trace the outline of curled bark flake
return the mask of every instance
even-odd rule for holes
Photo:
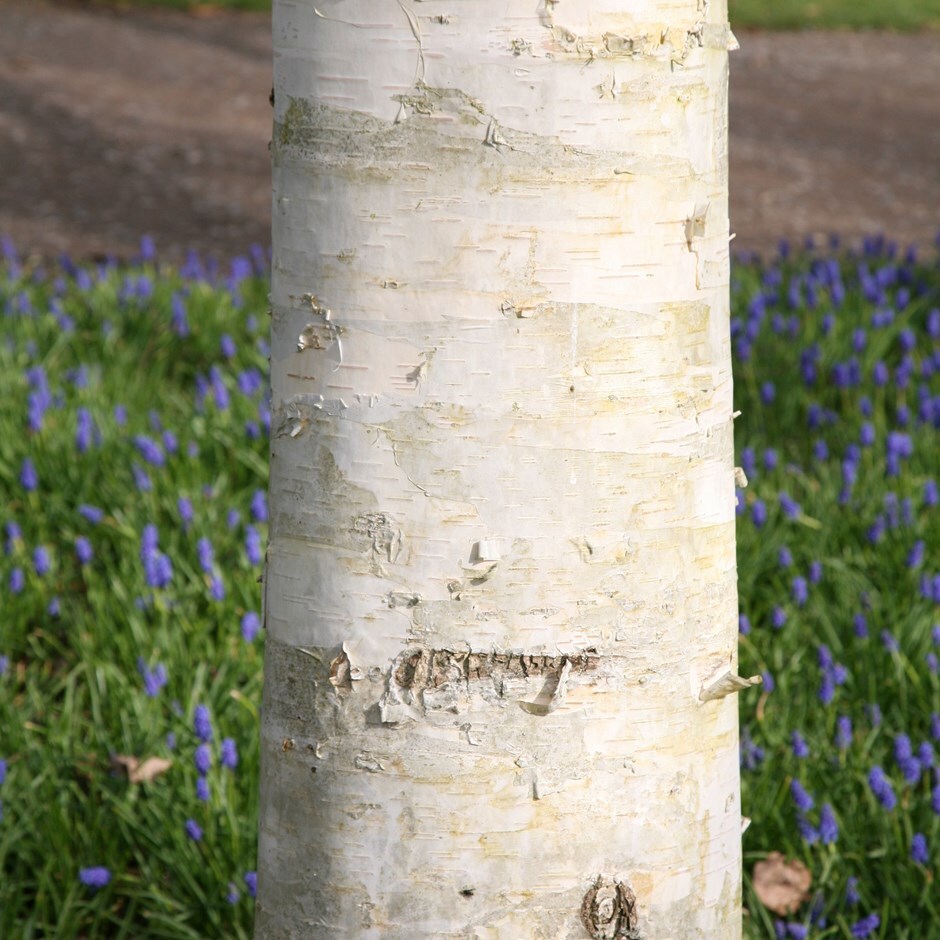
[[[760,684],[764,681],[760,675],[744,678],[733,673],[729,670],[701,690],[699,697],[700,702],[705,702],[722,698],[726,696]]]
[[[350,691],[352,688],[352,677],[350,663],[348,656],[344,648],[338,656],[333,659],[330,664],[330,669],[329,680],[333,687],[342,691]]]

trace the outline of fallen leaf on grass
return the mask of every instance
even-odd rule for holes
[[[752,885],[759,900],[768,908],[775,913],[782,916],[794,913],[809,896],[809,891],[812,881],[812,875],[805,865],[797,860],[787,860],[780,852],[772,852],[765,860],[755,863],[752,876]]]
[[[111,759],[112,767],[115,771],[124,770],[130,783],[137,783],[150,782],[167,771],[172,765],[172,760],[156,757],[150,757],[141,762],[136,757],[128,755],[112,755]]]

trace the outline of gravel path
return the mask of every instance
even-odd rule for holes
[[[49,255],[133,254],[142,233],[152,233],[163,256],[178,260],[189,247],[220,257],[244,251],[251,242],[267,243],[269,234],[270,37],[267,16],[226,13],[197,16],[158,10],[111,11],[39,0],[0,0],[0,231],[12,235],[23,252]],[[881,231],[901,241],[930,242],[940,223],[940,34],[900,35],[807,32],[799,34],[742,33],[731,65],[731,217],[737,248],[769,249],[783,236],[798,238],[835,231],[850,237]]]

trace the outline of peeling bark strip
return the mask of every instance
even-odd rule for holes
[[[528,655],[523,653],[477,653],[442,650],[422,650],[406,654],[395,670],[394,677],[399,686],[414,693],[429,688],[435,689],[455,680],[469,681],[489,679],[498,683],[503,676],[519,678],[558,678],[566,665],[573,673],[580,674],[595,670],[599,661],[596,653],[571,656]]]
[[[420,650],[406,653],[393,665],[388,692],[382,704],[383,718],[391,723],[401,719],[401,713],[387,709],[391,702],[419,706],[426,712],[430,709],[446,709],[455,713],[469,710],[471,695],[475,694],[488,701],[508,703],[514,701],[529,714],[548,715],[564,703],[571,676],[588,677],[599,668],[600,660],[595,650],[572,656],[533,655],[522,653],[475,653],[467,651]]]
[[[736,940],[740,935],[740,830],[736,693],[752,683],[738,676],[726,154],[727,10],[720,0],[273,0],[275,60],[270,540],[265,585],[266,637],[257,939],[404,940]]]

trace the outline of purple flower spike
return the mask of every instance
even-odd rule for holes
[[[893,810],[897,804],[897,800],[890,780],[884,773],[880,766],[874,766],[870,772],[868,778],[869,786],[872,792],[883,808],[889,811]]]
[[[842,715],[837,719],[836,742],[837,747],[841,750],[845,750],[851,745],[853,736],[852,722],[849,716]]]
[[[207,743],[212,741],[213,735],[211,724],[210,713],[208,707],[204,705],[198,705],[195,710],[194,715],[194,731],[196,735],[202,742]]]
[[[220,759],[223,766],[233,770],[237,767],[238,761],[237,747],[235,741],[231,738],[224,738],[221,743],[221,752]]]
[[[850,876],[847,880],[845,892],[845,901],[848,906],[854,906],[858,904],[860,900],[860,896],[858,892],[858,877],[854,876]]]
[[[96,867],[83,868],[79,870],[79,879],[82,884],[96,890],[103,888],[111,881],[111,873],[107,867],[101,866],[94,866]]]
[[[795,777],[791,782],[790,788],[792,797],[799,811],[805,813],[814,808],[814,800],[798,780]]]
[[[880,919],[878,915],[873,913],[864,918],[852,925],[851,930],[851,936],[860,940],[864,940],[870,936],[880,925]]]
[[[261,623],[259,615],[253,611],[249,611],[242,616],[241,625],[241,630],[243,638],[246,642],[251,643],[260,631],[261,627]]]
[[[39,482],[37,473],[34,465],[31,459],[27,457],[23,461],[21,466],[20,479],[21,484],[28,493],[36,490]]]
[[[804,606],[808,599],[808,585],[806,579],[801,576],[796,576],[792,582],[792,594],[794,602],[800,607]]]
[[[837,841],[839,831],[833,808],[830,803],[825,803],[821,809],[819,830],[821,840],[824,845],[830,845]]]
[[[75,540],[74,546],[76,555],[80,565],[84,566],[91,562],[94,553],[90,542],[85,536],[78,536]]]
[[[204,743],[198,746],[194,753],[194,763],[199,774],[204,775],[208,773],[211,767],[211,751],[208,744]]]
[[[791,735],[791,745],[794,756],[800,759],[807,758],[811,752],[803,736],[797,731],[793,731]]]

